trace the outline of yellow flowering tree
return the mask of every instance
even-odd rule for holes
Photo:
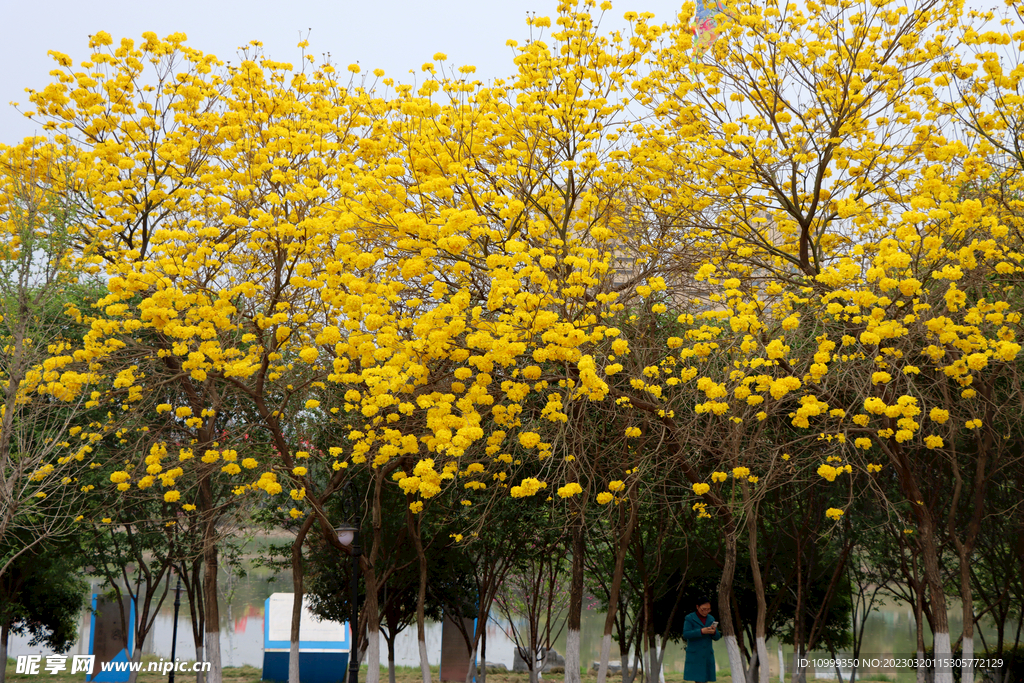
[[[84,493],[77,477],[87,470],[87,460],[63,455],[84,402],[82,394],[97,378],[72,352],[78,348],[82,331],[65,312],[65,306],[90,297],[89,282],[67,266],[77,217],[76,208],[58,189],[62,183],[62,147],[39,137],[13,148],[0,147],[0,362],[0,578],[21,555],[50,540],[72,534]]]
[[[159,475],[165,501],[180,501],[176,480],[188,468],[196,483],[194,502],[204,530],[206,658],[219,664],[219,621],[216,594],[218,520],[231,506],[216,493],[225,486],[237,496],[256,489],[277,496],[288,482],[294,498],[314,490],[289,426],[294,415],[318,408],[316,395],[335,366],[317,362],[319,351],[340,341],[339,320],[346,318],[347,288],[358,291],[368,269],[350,223],[338,219],[338,200],[346,192],[361,108],[370,101],[357,87],[350,98],[331,66],[306,59],[299,69],[266,59],[253,44],[237,67],[224,68],[215,58],[185,46],[181,34],[161,40],[148,33],[139,46],[126,38],[117,46],[102,32],[93,37],[91,58],[79,72],[60,54],[54,84],[32,95],[36,116],[78,153],[64,191],[87,209],[76,232],[79,267],[105,272],[108,294],[92,311],[79,312],[79,321],[90,326],[81,354],[94,372],[104,375],[105,390],[92,395],[90,405],[108,407],[118,416],[91,433],[103,437],[123,430],[122,424],[162,422],[175,435],[146,456],[146,475],[116,474],[116,486],[150,486]],[[322,494],[338,488],[336,459],[323,451],[328,482]],[[268,444],[261,462],[244,442]],[[166,453],[181,464],[172,468],[163,460]]]

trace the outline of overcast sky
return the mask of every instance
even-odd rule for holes
[[[236,48],[254,39],[262,41],[271,59],[297,63],[300,34],[311,28],[310,49],[313,54],[329,52],[335,64],[346,66],[358,60],[365,73],[379,67],[403,82],[436,52],[445,52],[453,65],[472,64],[478,68],[476,76],[482,80],[513,74],[512,53],[505,43],[510,37],[522,42],[527,35],[526,11],[552,17],[556,14],[557,0],[266,0],[169,0],[162,2],[131,0],[25,0],[5,2],[5,37],[0,43],[0,63],[8,65],[0,71],[0,142],[11,144],[40,130],[38,126],[20,115],[8,102],[27,102],[25,87],[40,89],[52,80],[48,73],[54,66],[46,51],[54,50],[68,54],[79,64],[88,54],[88,35],[103,30],[109,32],[117,43],[124,35],[138,41],[143,32],[152,30],[162,37],[178,30],[187,34],[190,46],[235,62]],[[614,9],[606,13],[601,28],[621,28],[626,10],[654,12],[658,22],[671,21],[683,0],[614,0]]]

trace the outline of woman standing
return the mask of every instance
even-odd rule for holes
[[[696,610],[685,617],[683,629],[683,637],[687,642],[684,672],[684,680],[699,683],[707,683],[716,680],[715,661],[712,642],[721,638],[721,634],[717,628],[717,622],[711,615],[711,600],[702,596],[696,601]]]

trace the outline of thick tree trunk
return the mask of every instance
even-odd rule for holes
[[[605,683],[608,670],[610,655],[610,648],[612,640],[612,634],[608,630],[607,621],[606,619],[605,632],[602,636],[600,647],[599,662],[597,674],[597,683]],[[609,613],[614,609],[610,606],[614,604],[610,602]],[[614,614],[610,617],[614,622]]]
[[[934,668],[935,674],[934,683],[953,683],[952,669],[949,665],[949,661],[952,657],[946,603],[936,541],[930,521],[921,525],[921,542],[924,564],[925,580],[928,585],[931,608],[933,635],[933,657],[943,664]],[[929,517],[926,511],[922,517],[926,519]]]
[[[973,597],[968,562],[969,558],[961,557],[961,590],[963,629],[961,645],[962,666],[961,671],[961,683],[974,683],[974,668],[973,664],[974,652],[974,642],[973,638],[974,630]]]
[[[368,669],[366,679],[367,683],[379,683],[380,673],[380,651],[379,646],[380,634],[379,629],[373,629],[372,627],[368,629],[368,644],[366,652],[366,663]]]
[[[661,654],[664,646],[659,646],[659,641],[658,636],[652,634],[651,638],[651,642],[649,650],[649,671],[650,669],[649,680],[653,683],[663,683],[662,680],[663,679],[661,667],[662,659]]]
[[[141,662],[142,652],[142,647],[136,642],[130,661],[134,663],[138,663]],[[134,669],[129,673],[129,679],[128,683],[136,683],[138,676],[138,671]],[[5,664],[7,663],[5,659],[0,661]]]
[[[207,658],[211,665],[206,679],[207,683],[222,683],[222,670],[220,650],[219,608],[217,590],[218,552],[214,522],[210,520],[204,529],[204,566],[203,592],[205,611],[205,624],[206,628],[205,649]]]
[[[580,633],[579,629],[567,631],[564,679],[566,683],[580,683],[581,680]]]
[[[768,662],[768,656],[766,644],[766,639],[762,634],[756,637],[756,648],[758,667],[758,679],[759,683],[768,683],[769,679],[770,668]]]
[[[730,669],[732,681],[745,680],[745,673],[742,657],[736,635],[735,625],[732,616],[732,599],[733,581],[737,558],[736,531],[731,521],[727,521],[725,527],[725,555],[719,587],[719,617],[730,664]]]

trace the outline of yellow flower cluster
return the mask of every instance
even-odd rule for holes
[[[519,485],[511,487],[510,491],[510,495],[515,498],[528,497],[535,495],[540,490],[546,488],[547,484],[534,478],[524,478]]]
[[[557,489],[557,495],[562,498],[568,498],[576,495],[582,493],[582,488],[578,482],[571,482]]]

